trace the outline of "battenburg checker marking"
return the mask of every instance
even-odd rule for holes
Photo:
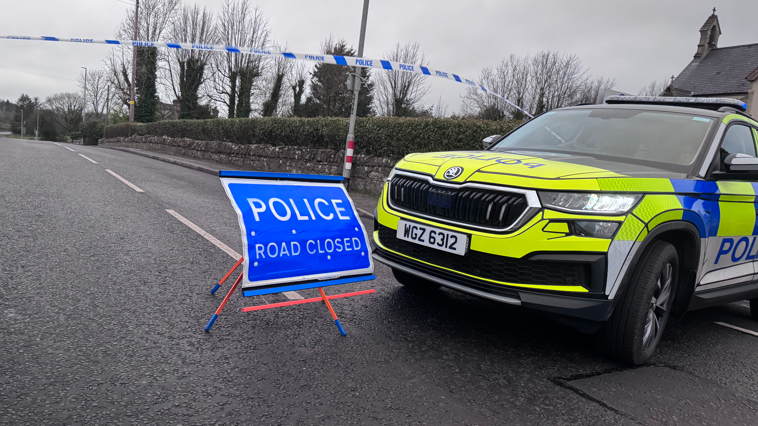
[[[6,35],[0,35],[0,40],[14,40],[47,41],[80,43],[151,47],[191,50],[204,50],[256,55],[279,56],[290,59],[303,60],[344,66],[372,68],[420,74],[442,78],[455,82],[472,86],[500,99],[529,116],[533,118],[533,116],[505,97],[471,80],[460,77],[452,73],[428,68],[424,66],[383,60],[334,55],[279,52],[251,47],[245,47],[176,42],[162,42],[119,40],[101,40],[78,38],[39,37]]]

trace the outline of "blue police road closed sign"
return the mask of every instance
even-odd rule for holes
[[[222,183],[237,213],[242,235],[244,264],[243,279],[240,284],[243,289],[275,287],[292,284],[333,280],[373,274],[373,263],[365,229],[343,185],[338,181],[275,180],[260,177],[275,176],[280,174],[250,173],[251,178],[222,177]]]

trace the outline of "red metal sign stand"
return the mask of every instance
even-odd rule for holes
[[[342,336],[346,336],[346,332],[342,326],[329,300],[334,299],[343,298],[375,293],[374,289],[327,296],[321,287],[317,287],[321,297],[308,299],[296,300],[285,302],[255,306],[242,308],[242,312],[247,312],[295,305],[323,301],[331,314],[339,331]],[[237,278],[220,305],[203,330],[208,332],[218,318],[221,312],[236,289],[242,280],[244,271]],[[221,286],[243,262],[242,256],[237,262],[218,283],[216,283],[210,293],[214,294]]]
[[[220,281],[215,285],[211,291],[212,296],[229,277],[237,267],[239,267],[242,263],[244,259],[245,258],[241,257],[240,258],[237,262]]]

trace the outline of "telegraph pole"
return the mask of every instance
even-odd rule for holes
[[[359,79],[361,68],[356,66],[355,71],[356,76],[354,76],[349,80],[352,84],[354,99],[352,113],[350,117],[345,154],[345,161],[343,171],[344,183],[345,187],[349,189],[349,185],[353,158],[354,146],[354,135],[356,118],[359,99],[359,94],[362,82],[360,78]],[[358,51],[357,57],[362,57],[363,53],[367,20],[369,4],[369,0],[364,0]]]
[[[39,120],[40,112],[39,103],[36,104],[37,110],[37,120],[35,132],[35,141],[38,140],[39,132]]]
[[[21,136],[24,136],[24,112],[22,107],[21,110],[21,130],[20,132]]]
[[[82,116],[83,121],[86,121],[85,114],[87,103],[86,99],[87,87],[87,71],[88,71],[86,67],[79,67],[85,69],[84,89],[83,107]]]
[[[137,57],[136,50],[136,46],[133,45],[132,60],[131,92],[130,106],[129,111],[129,117],[130,123],[134,123],[135,96],[136,65]],[[136,0],[134,25],[133,40],[138,40],[138,22],[139,0]]]

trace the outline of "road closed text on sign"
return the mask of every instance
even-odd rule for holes
[[[222,178],[222,183],[238,215],[241,229],[245,262],[242,287],[256,287],[316,280],[323,280],[372,273],[373,267],[370,249],[364,228],[342,183],[301,182],[230,178]]]

